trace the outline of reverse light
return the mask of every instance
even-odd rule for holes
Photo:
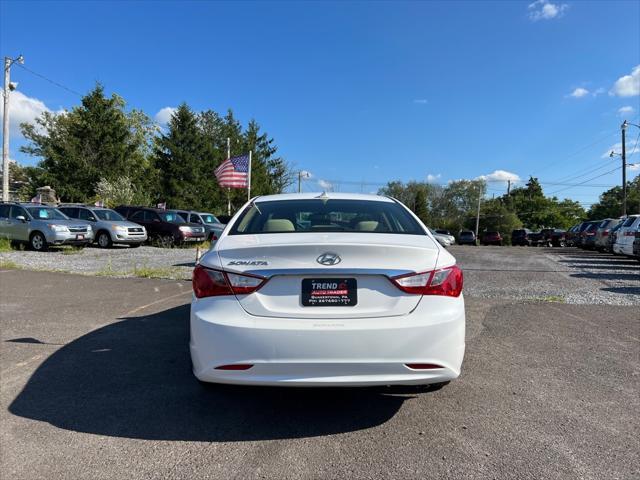
[[[267,279],[257,276],[223,272],[218,270],[209,269],[199,265],[194,268],[192,280],[194,293],[197,298],[228,295],[242,295],[251,293],[259,289]]]
[[[425,295],[435,295],[457,297],[461,294],[463,286],[463,274],[460,268],[455,265],[450,267],[432,271],[405,275],[391,278],[391,280],[398,288],[407,293]]]

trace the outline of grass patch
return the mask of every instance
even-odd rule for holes
[[[11,241],[7,238],[0,238],[0,252],[8,252],[12,250],[12,248]]]
[[[139,266],[135,264],[133,274],[135,277],[142,278],[147,278],[151,279],[160,278],[171,278],[176,273],[175,269],[164,267],[150,267],[146,265]]]
[[[111,259],[109,259],[104,267],[100,270],[95,272],[93,275],[98,276],[116,276],[123,275],[119,272],[113,269]]]
[[[0,269],[19,269],[21,268],[18,264],[11,260],[7,259],[0,258]]]

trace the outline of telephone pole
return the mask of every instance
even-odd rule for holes
[[[511,196],[510,195],[511,185],[511,180],[506,181],[508,182],[507,197]]]
[[[627,122],[626,120],[621,124],[622,146],[622,152],[621,156],[622,160],[622,187],[623,197],[622,214],[625,218],[627,214],[627,195],[626,172],[626,132]]]
[[[3,201],[9,201],[9,99],[10,91],[14,89],[14,87],[10,81],[10,68],[15,61],[21,64],[25,63],[22,55],[17,56],[14,60],[9,57],[5,57],[4,62],[4,91],[3,114],[3,136],[2,159],[3,168],[2,197]]]
[[[481,203],[481,198],[482,196],[480,187],[478,187],[478,195],[477,214],[476,219],[475,232],[476,242],[478,242],[479,224],[480,211]]]

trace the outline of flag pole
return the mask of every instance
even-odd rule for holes
[[[231,216],[231,210],[230,191],[230,187],[227,187],[227,204],[228,216]],[[230,139],[231,138],[227,137],[227,159],[230,159]]]
[[[248,196],[247,200],[249,201],[251,197],[251,173],[252,157],[252,153],[250,149],[249,153],[248,172],[247,186],[248,184]]]

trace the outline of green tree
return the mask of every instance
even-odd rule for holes
[[[215,156],[212,144],[208,141],[198,123],[198,118],[185,103],[179,106],[169,122],[167,133],[161,134],[156,140],[154,166],[159,173],[159,185],[158,200],[166,202],[169,208],[180,208],[201,210],[208,209],[212,206],[211,199],[216,197],[217,186],[213,178]]]
[[[496,231],[500,232],[506,245],[511,244],[511,234],[514,229],[522,228],[522,223],[518,216],[505,205],[502,199],[491,199],[484,201],[481,205],[481,214],[479,224],[479,231]],[[466,226],[471,229],[475,229],[475,219],[469,219]]]
[[[140,112],[126,113],[124,100],[117,95],[105,96],[103,87],[99,84],[82,99],[80,105],[67,112],[60,114],[46,112],[32,124],[21,124],[22,133],[28,142],[20,151],[41,159],[38,166],[43,170],[40,180],[52,186],[61,198],[67,201],[85,201],[94,197],[96,185],[100,178],[114,179],[126,172],[135,181],[140,179],[146,167],[145,157],[151,132],[149,127],[150,121]]]
[[[623,194],[622,187],[617,186],[602,193],[599,198],[599,202],[591,206],[588,214],[588,218],[593,219],[616,218],[622,215]],[[632,180],[627,183],[627,213],[640,213],[640,174]]]

